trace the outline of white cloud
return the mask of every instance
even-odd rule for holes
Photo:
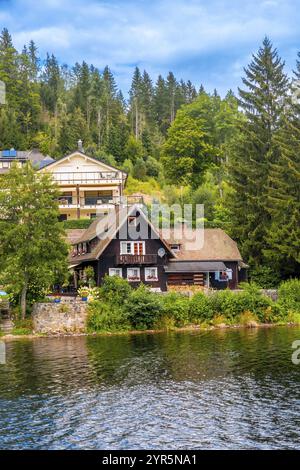
[[[11,7],[0,15],[5,15],[5,22],[12,33],[16,45],[20,48],[31,38],[35,40],[43,55],[47,51],[53,52],[64,62],[72,63],[83,59],[100,67],[109,64],[122,80],[128,69],[129,65],[138,64],[151,70],[159,70],[163,73],[170,69],[174,71],[188,69],[194,80],[197,69],[197,62],[207,61],[207,73],[219,73],[218,63],[224,56],[228,58],[227,72],[236,77],[244,65],[243,60],[256,50],[265,35],[269,35],[275,43],[283,46],[299,38],[298,27],[300,16],[300,0],[244,0],[243,4],[237,0],[213,0],[209,3],[204,0],[153,0],[152,3],[138,0],[45,0],[37,2],[33,0],[14,0]]]

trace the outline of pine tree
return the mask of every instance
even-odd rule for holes
[[[46,109],[53,114],[56,112],[56,108],[59,95],[61,78],[60,73],[60,68],[57,60],[55,56],[47,54],[47,56],[41,80],[41,100]]]
[[[19,83],[18,78],[18,55],[16,49],[14,48],[11,36],[5,27],[2,31],[0,38],[0,80],[4,82],[6,87],[6,100],[10,107],[17,109],[18,102],[20,97],[18,91],[18,87]]]
[[[265,38],[261,47],[245,71],[246,76],[243,80],[246,90],[239,89],[240,99],[239,103],[244,112],[245,120],[240,127],[230,166],[231,176],[231,182],[234,190],[234,194],[231,201],[232,221],[232,233],[240,243],[244,257],[253,265],[260,265],[264,260],[263,252],[270,224],[270,215],[266,207],[267,193],[267,182],[271,164],[276,163],[278,156],[278,146],[274,140],[274,136],[280,127],[288,86],[288,80],[284,72],[284,64],[270,42],[268,38]]]
[[[269,176],[267,207],[271,217],[271,223],[268,231],[266,247],[264,253],[269,265],[283,277],[287,277],[293,275],[300,275],[300,247],[299,243],[300,237],[300,121],[297,115],[293,112],[294,110],[292,106],[285,118],[284,124],[276,136],[276,142],[280,151],[280,156],[277,162],[272,163]]]

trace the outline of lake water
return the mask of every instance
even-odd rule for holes
[[[103,337],[42,338],[9,342],[6,347],[7,365],[0,365],[0,449],[6,449],[266,449],[300,449],[300,396],[299,389],[300,367],[291,362],[293,340],[300,340],[300,328],[279,327],[267,329],[150,334]]]

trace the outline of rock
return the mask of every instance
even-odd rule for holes
[[[248,328],[257,328],[259,326],[257,322],[253,320],[251,320],[247,322],[245,326]]]
[[[221,324],[217,324],[216,327],[216,328],[223,329],[227,328],[227,325],[224,323],[219,323]]]

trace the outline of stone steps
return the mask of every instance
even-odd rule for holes
[[[1,332],[5,333],[6,334],[10,334],[14,327],[13,321],[8,318],[5,318],[0,321],[0,328]]]

